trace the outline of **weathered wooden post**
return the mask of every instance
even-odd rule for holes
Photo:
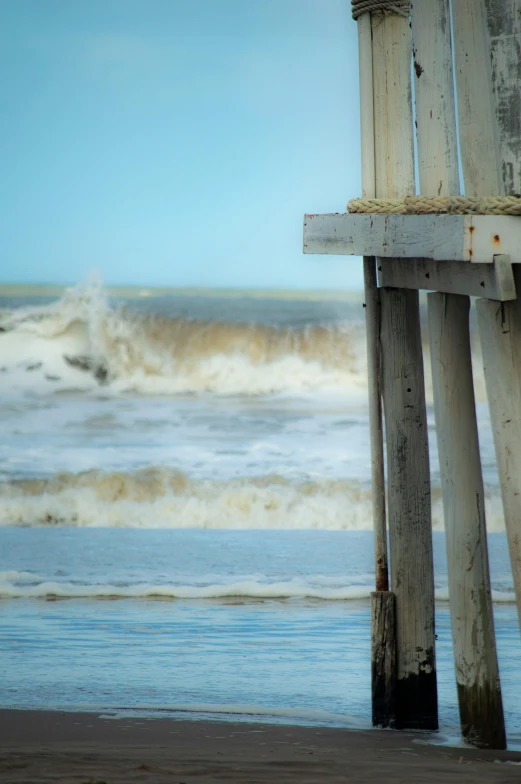
[[[430,477],[418,292],[396,288],[380,290],[383,393],[387,450],[388,510],[390,541],[391,589],[396,597],[396,635],[397,657],[396,701],[396,727],[436,729],[438,725],[434,633],[434,583],[431,528]],[[401,197],[415,193],[411,88],[410,75],[411,49],[408,3],[386,3],[382,14],[372,14],[375,163],[376,197]]]
[[[377,285],[376,260],[374,256],[365,256],[363,260],[368,372],[368,384],[373,516],[376,591],[371,594],[372,646],[371,666],[372,672],[372,720],[374,726],[393,727],[395,722],[396,645],[395,634],[395,596],[389,591],[385,491],[380,344],[380,303]],[[374,121],[373,110],[373,65],[371,19],[369,12],[364,12],[358,18],[361,134],[362,152],[362,187],[364,197],[371,198],[375,196]]]
[[[364,261],[364,286],[366,317],[366,331],[368,366],[369,412],[371,449],[373,516],[375,541],[376,585],[377,591],[388,591],[388,575],[383,437],[381,394],[380,329],[380,308],[376,270],[376,258],[365,256]],[[361,131],[362,155],[362,186],[364,195],[369,199],[375,196],[375,185],[372,46],[371,24],[370,13],[365,13],[358,19],[360,78]]]
[[[475,196],[507,196],[521,193],[521,103],[519,99],[519,43],[521,39],[521,17],[518,0],[459,0],[454,6],[454,31],[464,49],[456,61],[458,90],[465,100],[459,101],[461,146],[465,153],[462,159],[466,193]],[[503,502],[504,514],[519,615],[521,620],[521,395],[520,362],[521,316],[519,300],[504,302],[482,299],[477,301],[477,309],[486,381]],[[499,230],[494,236],[499,261],[505,238]],[[521,284],[519,275],[516,282]]]
[[[477,308],[487,389],[501,488],[505,521],[519,617],[521,622],[521,312],[520,301],[502,302],[481,299],[477,303]],[[521,288],[521,279],[518,274],[516,282]]]
[[[485,520],[484,496],[474,396],[469,329],[470,297],[451,293],[428,294],[429,329],[436,425],[444,508],[452,633],[462,733],[466,740],[480,747],[505,748],[506,741],[493,620]],[[442,197],[459,194],[449,0],[413,0],[411,18],[412,24],[419,178],[421,195]]]
[[[472,373],[469,327],[469,297],[460,295],[436,293],[429,295],[429,323],[437,436],[443,494],[452,631],[460,716],[463,736],[470,743],[482,748],[506,749],[506,739],[495,640],[486,536],[484,492],[481,468]]]

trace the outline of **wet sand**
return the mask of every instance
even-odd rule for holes
[[[207,784],[214,782],[269,784],[336,782],[459,782],[521,782],[521,752],[500,752],[426,745],[415,741],[421,735],[384,731],[358,731],[315,727],[162,719],[107,719],[91,713],[3,710],[0,714],[0,781],[12,784],[38,784],[46,782],[65,784],[163,784]]]

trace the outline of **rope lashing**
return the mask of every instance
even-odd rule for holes
[[[352,19],[357,20],[363,13],[370,13],[382,15],[391,15],[393,14],[409,18],[410,9],[410,0],[351,0],[352,12]]]
[[[410,196],[400,199],[353,199],[347,204],[348,213],[387,214],[412,214],[416,215],[429,214],[467,214],[492,215],[521,216],[521,196],[512,196],[479,198],[460,196],[434,198],[421,196]]]

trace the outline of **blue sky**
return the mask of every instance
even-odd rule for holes
[[[348,199],[360,194],[357,30],[345,0],[1,0],[3,23],[0,33],[0,141],[3,159],[0,198],[2,281],[75,283],[94,267],[100,270],[107,284],[301,288],[361,288],[361,259],[302,255],[302,217],[305,212],[343,211]]]

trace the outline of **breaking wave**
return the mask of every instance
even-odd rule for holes
[[[127,306],[112,307],[100,282],[69,288],[63,297],[49,305],[0,312],[0,365],[14,386],[46,391],[70,388],[88,390],[102,385],[118,392],[131,391],[147,394],[170,394],[206,392],[253,395],[290,390],[322,387],[365,388],[365,347],[362,323],[310,324],[298,327],[284,327],[265,324],[205,320],[136,311]]]
[[[278,475],[220,480],[196,479],[166,466],[131,472],[90,471],[77,474],[59,473],[48,479],[26,479],[0,484],[0,525],[143,528],[284,529],[372,530],[371,492],[367,485],[353,480],[294,481]],[[499,496],[487,497],[487,527],[490,532],[504,531],[503,513]],[[440,488],[433,488],[433,530],[443,530],[443,514]]]
[[[69,390],[91,391],[102,386],[106,391],[164,395],[208,392],[227,395],[256,395],[304,390],[335,390],[363,400],[367,384],[365,329],[362,321],[339,321],[326,324],[310,323],[303,326],[278,326],[271,324],[208,320],[141,312],[126,306],[112,307],[101,283],[95,281],[68,289],[62,298],[49,305],[0,311],[0,370],[4,375],[5,386],[18,390],[30,389],[33,394]],[[473,333],[476,400],[486,399],[479,342]],[[425,334],[424,345],[427,398],[432,399],[428,341]]]

